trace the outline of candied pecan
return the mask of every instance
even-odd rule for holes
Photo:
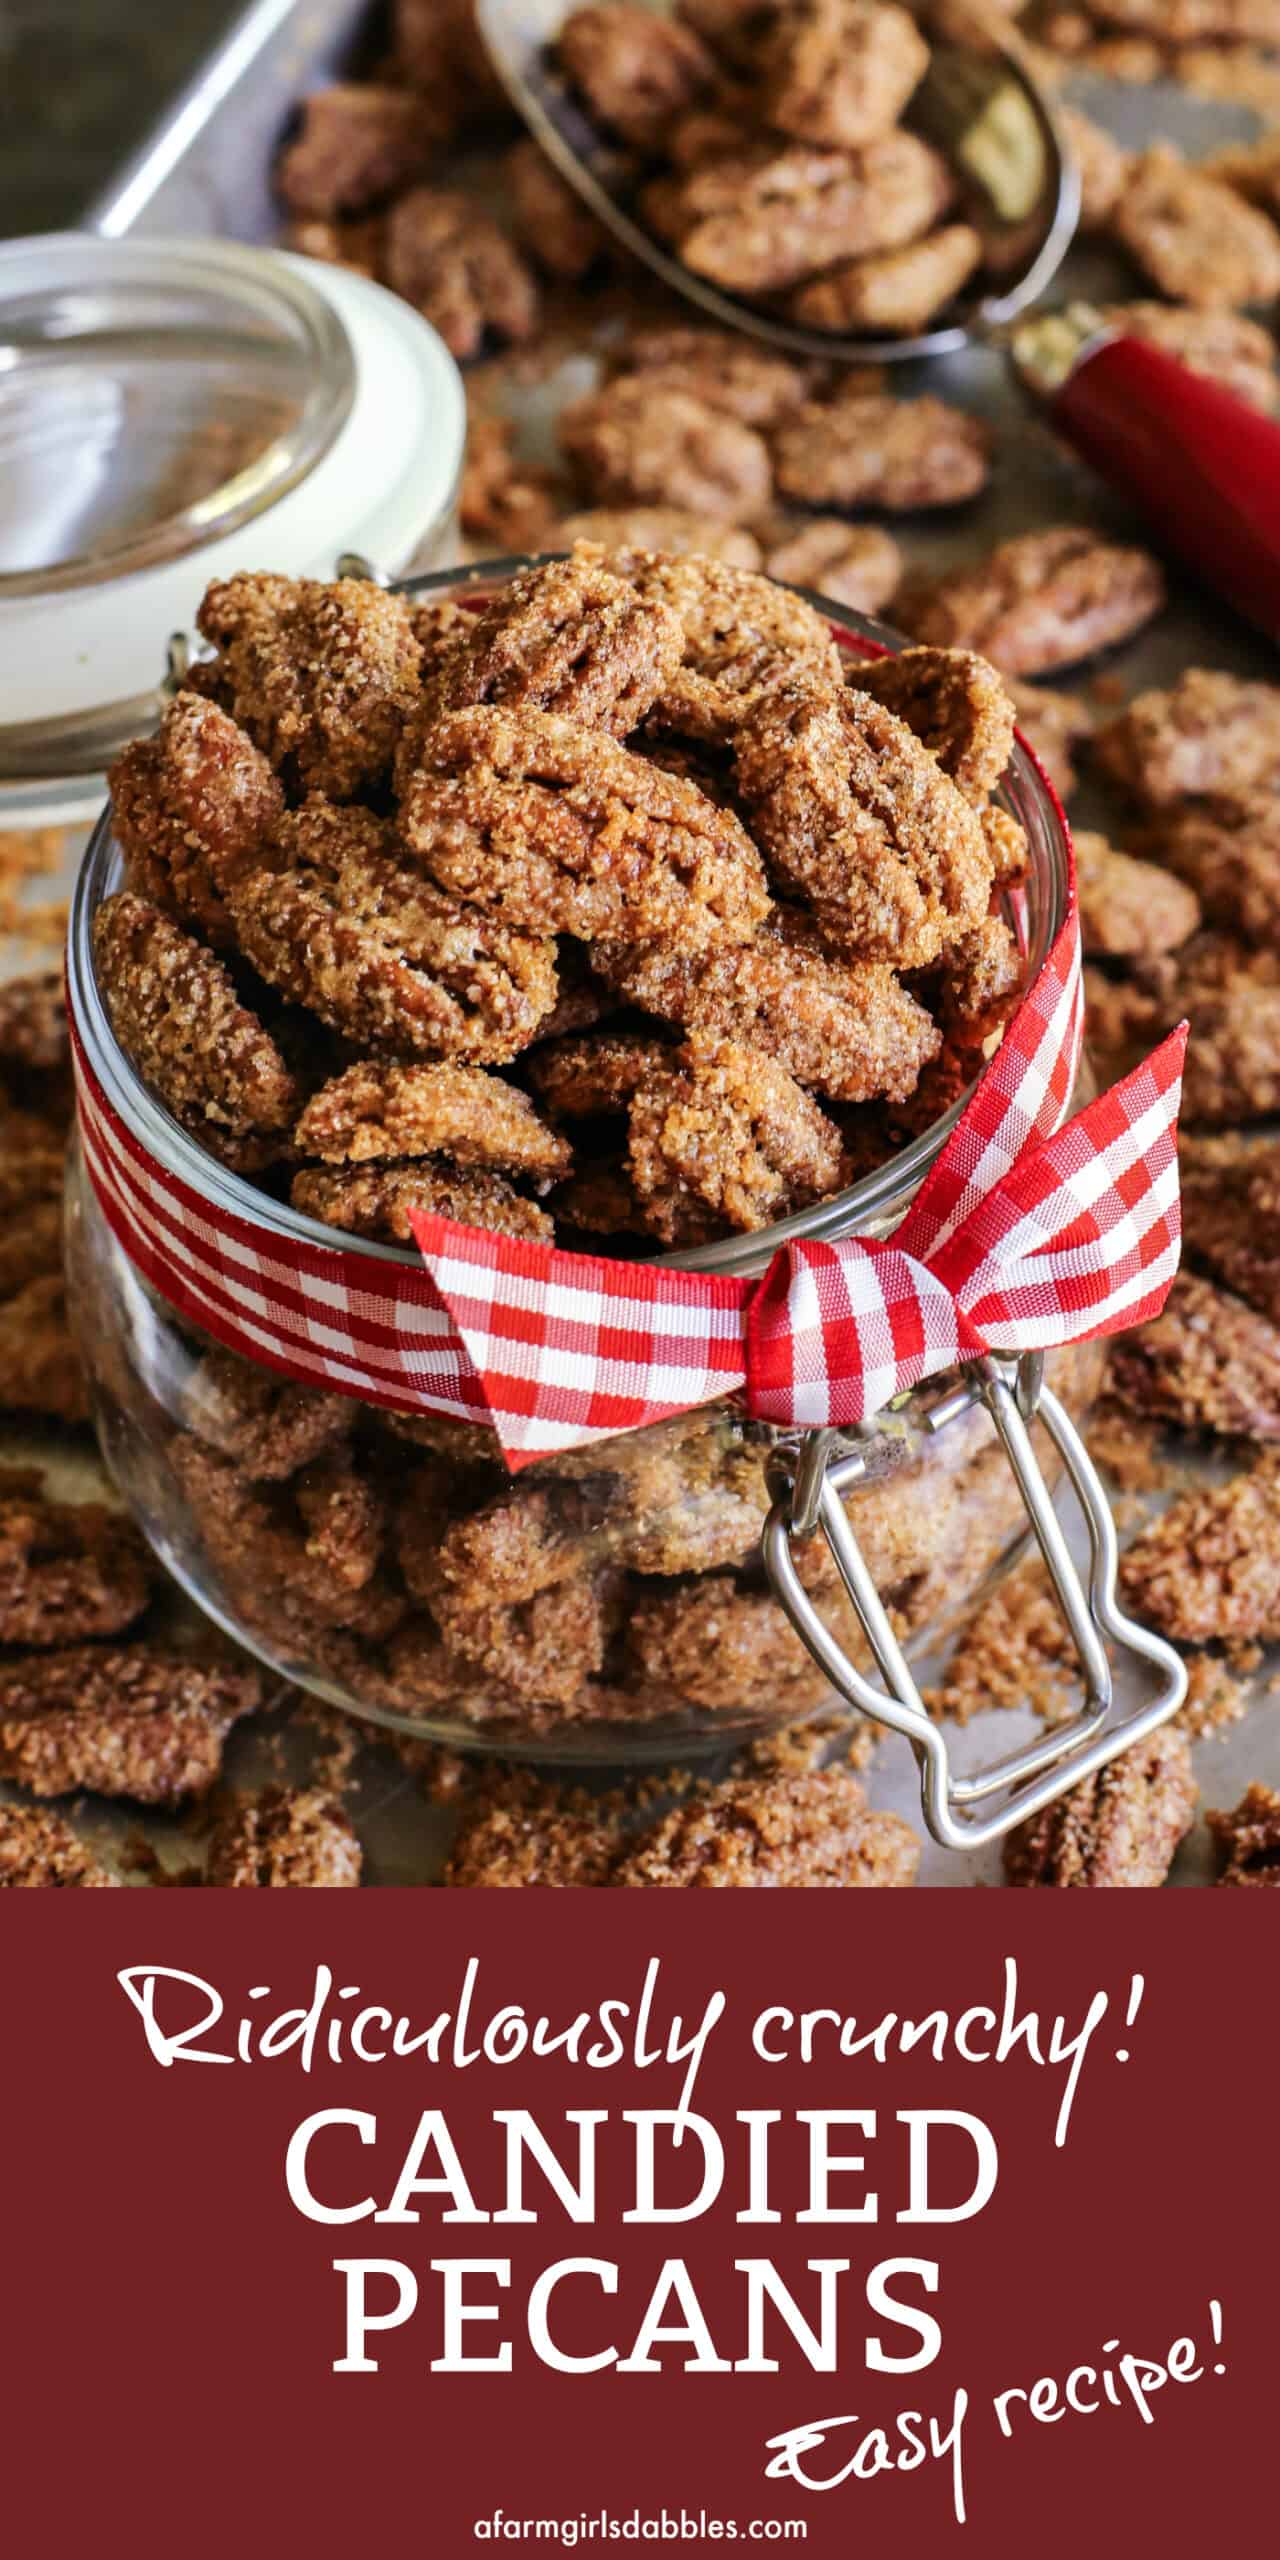
[[[389,214],[385,233],[383,279],[431,324],[455,357],[463,361],[477,354],[488,335],[518,345],[535,333],[541,315],[538,287],[521,253],[474,198],[449,190],[419,185],[400,197]]]
[[[1231,188],[1184,161],[1168,144],[1155,143],[1135,161],[1110,216],[1109,232],[1163,295],[1197,307],[1242,306],[1272,302],[1280,289],[1280,235],[1266,214],[1243,201]]]
[[[595,117],[625,141],[643,149],[660,146],[671,119],[698,99],[712,84],[715,68],[700,38],[690,28],[662,18],[647,7],[611,0],[611,4],[581,7],[567,16],[556,41],[561,65]]]
[[[362,1854],[354,1828],[336,1799],[321,1789],[298,1789],[272,1784],[255,1795],[236,1794],[218,1809],[211,1831],[203,1883],[211,1887],[355,1887],[360,1883]]]
[[[653,705],[683,655],[686,634],[676,612],[655,597],[643,598],[624,577],[616,576],[587,550],[517,575],[473,622],[471,634],[451,649],[430,693],[435,713],[486,704],[542,710],[625,739]]]
[[[748,938],[767,910],[768,898],[759,856],[737,817],[713,805],[693,784],[668,774],[602,735],[592,735],[546,713],[480,708],[450,714],[428,734],[402,809],[407,840],[441,884],[528,931],[628,939],[667,935],[682,949]]]
[[[228,882],[263,858],[263,850],[284,811],[284,794],[268,759],[217,704],[185,690],[171,704],[156,736],[129,744],[108,775],[115,833],[128,861],[131,887],[193,922],[218,947],[234,940],[223,892]]]
[[[654,506],[582,509],[562,519],[555,530],[555,543],[566,548],[588,545],[607,554],[618,576],[630,576],[637,555],[658,552],[675,555],[696,553],[748,570],[759,570],[762,558],[760,542],[746,529],[678,507]]]
[[[846,263],[804,285],[790,298],[790,315],[804,327],[836,334],[872,334],[908,338],[921,335],[967,283],[982,263],[983,247],[979,234],[967,223],[954,223],[930,232],[919,240]]]
[[[1280,1635],[1280,1452],[1268,1450],[1245,1472],[1222,1484],[1188,1489],[1141,1534],[1121,1559],[1120,1582],[1123,1596],[1139,1618],[1179,1642],[1271,1640]]]
[[[475,630],[475,612],[451,598],[442,597],[414,605],[411,612],[412,627],[421,653],[421,668],[424,687],[432,684],[453,652]]]
[[[293,1207],[327,1225],[372,1238],[407,1243],[414,1242],[409,1209],[513,1235],[550,1241],[553,1221],[497,1174],[482,1170],[460,1173],[444,1162],[418,1161],[380,1163],[341,1169],[302,1168],[294,1177],[290,1195]]]
[[[1215,308],[1200,310],[1141,300],[1107,307],[1103,316],[1112,327],[1170,353],[1194,372],[1201,373],[1265,412],[1274,409],[1277,385],[1275,341],[1267,327],[1236,312]]]
[[[731,414],[747,425],[763,429],[771,427],[803,398],[807,378],[799,364],[726,330],[685,325],[658,325],[632,333],[612,355],[610,372],[660,382]],[[653,542],[645,547],[659,549],[676,547]]]
[[[570,1168],[570,1147],[541,1121],[526,1095],[499,1078],[473,1068],[445,1065],[404,1066],[362,1059],[313,1097],[295,1129],[298,1152],[333,1164],[445,1154],[456,1164],[485,1166],[526,1175],[542,1186]]]
[[[349,1434],[356,1410],[350,1399],[290,1382],[228,1350],[214,1346],[207,1351],[190,1374],[182,1391],[182,1424],[256,1480],[284,1480]]]
[[[364,1590],[381,1562],[388,1524],[387,1502],[368,1464],[359,1464],[348,1447],[342,1447],[305,1466],[294,1488],[294,1498],[304,1527],[306,1556],[352,1590]]]
[[[747,1563],[758,1550],[762,1526],[772,1500],[766,1477],[771,1435],[722,1406],[676,1417],[649,1430],[584,1450],[574,1463],[589,1492],[605,1503],[604,1532],[611,1560],[637,1573],[665,1577]]]
[[[668,1590],[636,1594],[626,1613],[626,1641],[635,1676],[644,1684],[711,1713],[729,1714],[762,1708],[779,1717],[804,1714],[830,1697],[828,1682],[778,1604],[765,1594],[742,1591],[730,1574],[708,1575]]]
[[[1004,1852],[1006,1882],[1019,1887],[1151,1888],[1164,1883],[1178,1846],[1192,1825],[1197,1795],[1187,1742],[1182,1734],[1166,1726],[1111,1762],[1009,1835]]]
[[[456,1888],[597,1887],[607,1884],[618,1849],[617,1827],[605,1809],[562,1808],[553,1795],[544,1800],[490,1803],[484,1800],[467,1813],[452,1844],[442,1882]]]
[[[1187,1142],[1180,1154],[1184,1247],[1189,1259],[1280,1326],[1280,1146],[1232,1137]]]
[[[858,691],[882,703],[921,740],[968,800],[981,807],[1007,769],[1013,745],[1014,705],[1000,677],[985,658],[967,649],[913,647],[880,659],[854,661],[848,678]]]
[[[409,1590],[429,1607],[447,1641],[454,1642],[469,1617],[525,1603],[556,1584],[578,1576],[606,1553],[606,1499],[602,1491],[573,1482],[544,1486],[532,1482],[503,1493],[488,1505],[441,1527],[429,1504],[418,1501],[402,1511],[399,1526],[399,1559]]]
[[[979,650],[1014,677],[1027,677],[1072,664],[1133,636],[1164,604],[1166,592],[1160,567],[1146,551],[1111,544],[1082,528],[1063,526],[1016,537],[971,567],[957,569],[934,581],[909,581],[896,603],[897,617],[919,642]]]
[[[1116,1080],[1136,1064],[1169,1022],[1162,1015],[1160,1003],[1149,988],[1126,976],[1114,977],[1097,967],[1087,965],[1084,971],[1085,1014],[1091,1057],[1106,1068],[1105,1081]]]
[[[891,130],[928,65],[929,49],[908,10],[876,0],[797,0],[795,5],[780,13],[758,55],[762,120],[803,141],[853,149]]]
[[[610,1880],[616,1887],[908,1887],[914,1882],[920,1845],[907,1824],[895,1815],[870,1810],[862,1787],[848,1770],[832,1768],[731,1778],[678,1806],[621,1855]]]
[[[1217,1855],[1220,1870],[1215,1883],[1228,1888],[1274,1887],[1280,1884],[1280,1792],[1254,1780],[1234,1809],[1228,1812],[1211,1810],[1206,1817]]]
[[[496,553],[533,551],[544,548],[557,512],[557,481],[552,473],[515,456],[515,427],[505,418],[480,415],[469,419],[467,449],[459,492],[459,519],[463,532]]]
[[[381,778],[389,767],[405,718],[416,708],[421,659],[406,601],[366,579],[319,580],[244,573],[208,587],[196,618],[200,632],[219,652],[212,676],[220,699],[287,780],[339,800],[351,798]]]
[[[573,188],[532,138],[527,136],[513,146],[504,163],[515,228],[522,248],[547,274],[573,283],[581,280],[609,252],[609,237]]]
[[[1205,934],[1187,947],[1180,960],[1175,993],[1165,1010],[1170,1023],[1185,1013],[1192,1024],[1183,1087],[1183,1117],[1188,1126],[1220,1127],[1270,1116],[1280,1110],[1280,967],[1275,956]]]
[[[1081,197],[1079,228],[1084,235],[1104,228],[1128,179],[1132,158],[1107,131],[1075,107],[1064,103],[1059,109],[1068,148],[1080,179]]]
[[[63,978],[59,970],[8,978],[0,987],[0,1065],[45,1074],[63,1070],[69,1062],[69,1038]]]
[[[1201,920],[1198,897],[1172,871],[1114,848],[1103,834],[1080,830],[1074,837],[1084,947],[1087,953],[1143,959],[1174,951],[1196,931]]]
[[[839,1132],[785,1070],[771,1059],[736,1042],[694,1034],[674,1061],[641,1085],[629,1108],[628,1168],[653,1232],[673,1242],[679,1206],[690,1195],[713,1209],[736,1231],[760,1228],[839,1189],[848,1177]]]
[[[606,506],[669,503],[687,511],[732,523],[750,521],[768,506],[773,482],[768,448],[755,429],[691,393],[643,373],[620,376],[562,410],[558,425],[560,443],[578,480],[592,501]]]
[[[990,803],[978,811],[996,884],[1013,883],[1024,878],[1030,867],[1030,847],[1025,831],[1011,813],[995,803]]]
[[[392,0],[392,70],[429,103],[432,114],[445,118],[448,133],[508,119],[511,105],[477,24],[475,0]]]
[[[261,1683],[256,1669],[207,1665],[142,1644],[123,1646],[78,1645],[0,1667],[0,1776],[18,1782],[40,1799],[82,1789],[164,1806],[206,1793],[219,1774],[226,1735],[234,1723],[260,1705]]]
[[[1235,797],[1280,780],[1280,686],[1216,671],[1190,668],[1171,689],[1143,692],[1097,734],[1095,753],[1100,771],[1150,810],[1161,811],[1190,795]]]
[[[315,92],[303,102],[300,130],[279,157],[275,180],[282,203],[294,214],[322,217],[360,212],[395,195],[422,175],[441,132],[422,97],[396,88],[365,83],[338,83]]]
[[[852,526],[840,518],[822,517],[794,523],[766,553],[765,566],[770,577],[782,582],[808,588],[860,612],[874,615],[888,604],[901,581],[903,565],[898,545],[888,531],[878,526]]]
[[[956,504],[977,494],[986,485],[991,440],[983,422],[931,395],[905,400],[856,390],[833,400],[807,403],[785,420],[775,436],[773,456],[778,489],[801,503],[850,509],[867,506],[909,512]]]
[[[798,684],[780,688],[758,704],[738,735],[736,757],[739,785],[759,841],[783,885],[810,901],[825,938],[843,953],[905,967],[926,966],[951,941],[983,920],[992,884],[992,866],[978,816],[913,731],[869,695],[847,687],[837,696],[821,686]]]
[[[0,1300],[11,1301],[35,1282],[59,1279],[62,1267],[62,1159],[51,1159],[49,1176],[34,1186],[22,1205],[21,1217],[11,1216],[15,1192],[26,1188],[0,1178]]]
[[[77,1345],[69,1321],[65,1279],[60,1268],[30,1279],[0,1308],[0,1410],[34,1413],[64,1422],[77,1423],[89,1420],[88,1398]]]
[[[939,1014],[948,1034],[958,1041],[962,1033],[968,1047],[989,1046],[993,1035],[1014,1010],[1022,992],[1026,975],[1025,957],[1014,934],[1002,917],[990,915],[971,931],[959,937],[948,949],[938,988]]]
[[[335,1575],[321,1536],[313,1553],[290,1488],[255,1482],[193,1437],[183,1437],[173,1444],[172,1468],[207,1560],[217,1573],[235,1610],[273,1646],[301,1637],[310,1658],[316,1628],[341,1629],[374,1643],[394,1631],[408,1612],[405,1597],[376,1572],[358,1583]]]
[[[1064,803],[1074,794],[1078,779],[1073,760],[1074,750],[1093,733],[1093,716],[1088,704],[1076,695],[1049,687],[1007,680],[1006,687],[1014,706],[1019,731]]]
[[[774,143],[692,169],[656,205],[664,226],[673,232],[680,257],[694,272],[726,290],[747,295],[770,294],[800,285],[839,262],[900,247],[928,232],[951,202],[955,185],[943,159],[916,135],[893,130],[848,153],[793,142],[781,147]],[[656,206],[652,187],[642,200],[652,219]]]
[[[124,890],[107,899],[94,919],[93,942],[96,972],[115,1034],[144,1080],[192,1135],[244,1137],[285,1131],[301,1099],[296,1082],[269,1032],[239,1000],[228,969],[152,903]]]
[[[114,1635],[129,1625],[146,1606],[157,1570],[132,1521],[98,1503],[67,1504],[48,1500],[40,1489],[40,1475],[0,1468],[0,1643],[51,1646],[86,1637]]]
[[[783,679],[805,674],[841,682],[842,658],[824,618],[801,597],[776,587],[769,579],[716,560],[654,556],[636,558],[627,568],[643,595],[658,597],[674,609],[686,630],[685,653],[679,669],[670,677],[650,719],[650,725],[714,747],[728,746],[755,699]]]
[[[781,908],[746,947],[684,955],[657,944],[598,950],[597,963],[624,1000],[690,1030],[732,1040],[778,1061],[799,1083],[837,1100],[858,1103],[882,1094],[900,1102],[914,1090],[922,1069],[940,1046],[940,1034],[928,1014],[885,964],[844,962],[831,957],[807,916]]]
[[[553,1116],[575,1119],[625,1111],[641,1086],[667,1062],[670,1054],[657,1040],[636,1032],[603,1033],[562,1040],[536,1049],[525,1062],[531,1083]]]
[[[622,1162],[589,1163],[556,1191],[551,1202],[558,1226],[601,1237],[652,1236],[653,1230],[647,1204],[641,1199]],[[719,1231],[712,1211],[694,1198],[672,1199],[664,1205],[664,1240],[674,1246],[695,1247],[713,1240]]]
[[[1114,1391],[1142,1416],[1191,1430],[1266,1442],[1280,1439],[1280,1331],[1246,1303],[1185,1269],[1178,1275],[1162,1315],[1122,1337],[1113,1350],[1108,1378]]]
[[[232,900],[242,948],[263,976],[354,1039],[394,1049],[496,1064],[517,1055],[556,1001],[555,945],[515,930],[448,895],[399,858],[395,830],[363,808],[336,808],[313,798],[279,830],[278,853],[295,867],[250,875],[237,885]]]
[[[45,1887],[76,1888],[116,1887],[121,1879],[109,1873],[60,1817],[15,1801],[0,1802],[0,1888]]]
[[[1280,801],[1273,792],[1259,791],[1239,799],[1220,799],[1179,809],[1150,830],[1150,851],[1184,882],[1209,923],[1237,936],[1244,943],[1280,949]]]
[[[570,1707],[603,1663],[612,1626],[610,1577],[582,1572],[565,1576],[521,1603],[470,1608],[448,1623],[448,1644],[456,1662],[474,1682],[477,1674],[497,1685],[502,1696],[547,1706]]]

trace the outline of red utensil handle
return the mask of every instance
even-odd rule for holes
[[[1214,382],[1192,372],[1162,350],[1128,336],[1105,340],[1084,354],[1049,404],[1051,423],[1113,488],[1147,518],[1158,539],[1274,641],[1280,641],[1280,425]]]

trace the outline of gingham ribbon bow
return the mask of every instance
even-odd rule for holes
[[[75,1037],[81,1128],[89,1171],[109,1225],[138,1269],[173,1307],[227,1346],[291,1379],[396,1409],[491,1425],[511,1469],[739,1392],[752,1416],[781,1425],[854,1424],[921,1379],[985,1351],[1032,1351],[1122,1330],[1159,1313],[1177,1267],[1180,1233],[1175,1137],[1186,1026],[1129,1076],[1062,1125],[1078,1062],[1081,1030],[1080,937],[1074,906],[1047,960],[905,1220],[891,1239],[792,1243],[754,1280],[576,1254],[414,1213],[422,1266],[301,1241],[259,1216],[243,1216],[162,1166],[107,1100]]]

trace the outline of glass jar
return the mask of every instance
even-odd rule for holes
[[[1033,1421],[1041,1380],[1033,1365],[1015,1383],[994,1364],[929,1382],[852,1435],[788,1435],[745,1417],[732,1399],[508,1473],[486,1429],[297,1386],[212,1340],[148,1283],[113,1234],[78,1150],[70,1176],[69,1280],[106,1463],[164,1563],[202,1608],[272,1667],[342,1708],[433,1740],[571,1762],[661,1759],[795,1721],[841,1694],[908,1730],[925,1778],[926,1815],[941,1837],[954,1827],[944,1751],[904,1668],[1011,1559],[1048,1496],[1029,1453],[1028,1420],[1048,1480],[1071,1458],[1069,1415],[1085,1412],[1101,1375],[1096,1345],[1051,1354],[1041,1421]],[[122,870],[106,813],[86,857],[72,918],[68,978],[87,1067],[127,1135],[185,1185],[191,1216],[216,1206],[383,1283],[388,1261],[418,1267],[414,1254],[320,1226],[214,1163],[145,1089],[113,1036],[93,977],[91,920]],[[666,1258],[703,1271],[762,1273],[780,1243],[798,1236],[888,1236],[898,1225],[961,1110],[962,1104],[846,1193],[772,1229]],[[1066,914],[1069,868],[1065,822],[1030,755],[1017,747],[1002,796],[1027,833],[1031,870],[1012,915],[1033,977]],[[410,581],[414,596],[494,585],[525,563],[501,561],[471,575]],[[1021,1756],[1043,1797],[1075,1731]],[[891,644],[882,627],[814,598],[851,643]],[[1107,1662],[1094,1648],[1084,1741],[1096,1745]],[[873,1667],[891,1698],[866,1685]]]

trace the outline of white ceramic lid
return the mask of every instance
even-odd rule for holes
[[[288,254],[227,243],[60,235],[0,245],[0,824],[67,823],[101,804],[103,768],[124,738],[153,723],[170,634],[190,630],[205,585],[240,568],[331,576],[345,551],[397,572],[451,512],[466,438],[461,376],[440,339],[411,308],[362,276]]]

